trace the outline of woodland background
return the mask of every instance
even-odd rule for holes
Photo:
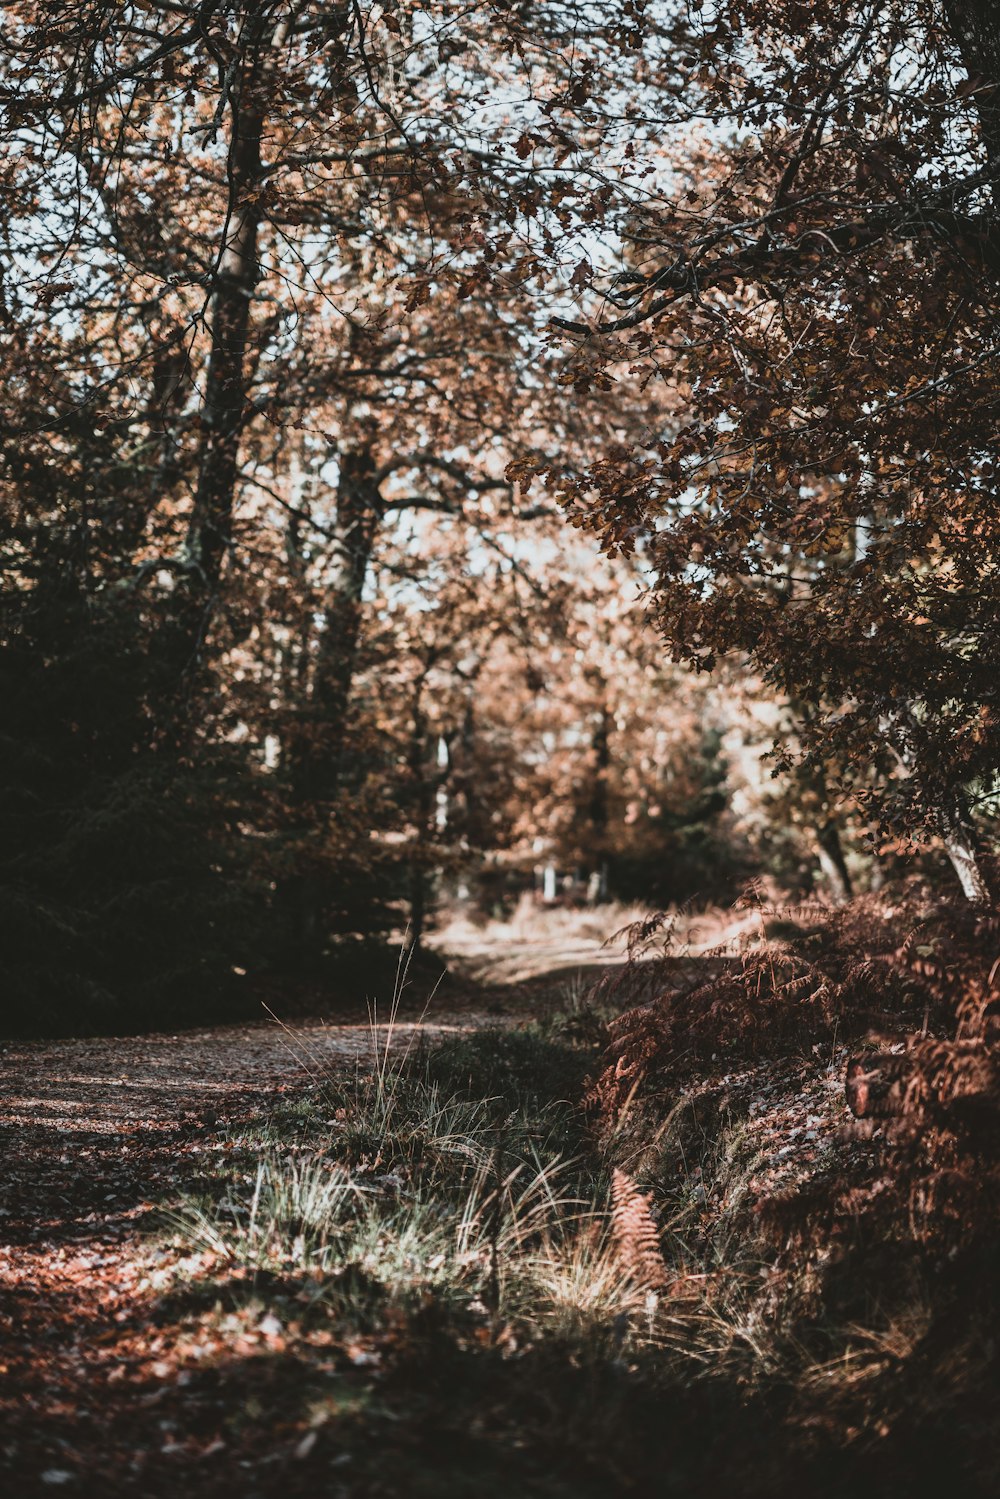
[[[0,1129],[11,1141],[0,1216],[0,1460],[23,1494],[65,1482],[123,1494],[559,1495],[998,1493],[1000,1440],[1000,869],[1000,11],[992,0],[12,0],[0,13],[0,1028]],[[559,938],[573,957],[515,973],[514,960]],[[613,961],[599,939],[628,923],[628,960]]]
[[[5,7],[0,55],[3,597],[0,905],[8,1030],[134,1028],[245,1011],[277,976],[314,984],[360,945],[406,927],[415,946],[442,898],[495,914],[537,886],[657,903],[729,901],[754,876],[837,901],[909,870],[988,899],[997,766],[997,292],[1000,39],[991,6],[969,0],[838,6],[781,3],[436,5],[214,0],[113,5],[53,0]]]

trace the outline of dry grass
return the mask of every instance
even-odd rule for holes
[[[433,1295],[466,1316],[483,1318],[494,1337],[499,1323],[514,1328],[522,1344],[550,1337],[571,1342],[587,1360],[621,1357],[626,1350],[667,1350],[695,1368],[717,1367],[725,1350],[740,1347],[739,1318],[683,1238],[696,1202],[676,1206],[669,1224],[637,1189],[613,1169],[612,1142],[587,1134],[578,1102],[567,1096],[574,1074],[579,1097],[587,1058],[575,1038],[583,1005],[570,1003],[540,1030],[478,1035],[422,1055],[395,1052],[383,1032],[372,1031],[370,1065],[314,1083],[308,1102],[286,1108],[261,1141],[257,1165],[210,1200],[191,1200],[170,1220],[176,1246],[213,1256],[236,1271],[310,1277],[312,1301],[327,1303],[351,1323],[370,1315],[372,1302],[413,1307]],[[391,1028],[398,1004],[386,1016]]]
[[[564,1407],[566,1369],[586,1371],[587,1388],[606,1392],[627,1373],[633,1403],[711,1388],[711,1400],[780,1413],[781,1450],[812,1450],[823,1431],[833,1444],[885,1442],[922,1424],[962,1463],[967,1450],[981,1467],[992,1462],[992,1417],[978,1413],[978,1436],[962,1418],[995,1365],[992,1281],[980,1261],[974,1277],[962,1273],[962,1239],[954,1265],[933,1255],[956,1241],[924,1232],[937,1200],[905,1201],[887,1186],[887,1166],[908,1182],[897,1147],[843,1137],[845,1047],[836,1039],[837,1014],[810,1000],[825,979],[841,999],[876,970],[879,953],[922,983],[932,1000],[956,941],[939,921],[932,942],[895,944],[868,908],[830,919],[810,909],[795,920],[752,911],[722,983],[723,1007],[697,1006],[653,1038],[659,1048],[601,1116],[581,1107],[600,1016],[584,983],[556,983],[543,1025],[471,1037],[409,1058],[377,1048],[367,1069],[323,1080],[294,1120],[280,1119],[256,1169],[208,1203],[191,1204],[174,1227],[184,1242],[254,1274],[307,1279],[311,1303],[335,1330],[406,1325],[411,1347],[427,1317],[459,1348],[502,1357],[504,1403],[515,1399],[519,1360],[540,1359],[540,1401],[574,1432],[596,1420],[592,1406]],[[601,1441],[634,1464],[647,1429],[612,1400]],[[776,1057],[760,1044],[761,1010],[792,1006],[777,1029],[784,1047]],[[579,932],[581,912],[543,913],[549,927]],[[800,971],[818,977],[811,987],[795,987],[796,943],[806,946]],[[928,1085],[928,1111],[953,1104]],[[691,1023],[704,1025],[704,1043],[692,1048]],[[983,1306],[968,1316],[971,1285]],[[743,1009],[757,1028],[749,1045]]]

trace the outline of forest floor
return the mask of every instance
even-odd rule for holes
[[[163,1316],[163,1295],[182,1256],[152,1245],[162,1227],[164,1208],[218,1180],[218,1163],[267,1120],[276,1103],[324,1073],[370,1066],[374,1047],[384,1048],[390,1028],[360,1011],[339,1023],[296,1021],[292,1029],[273,1019],[177,1034],[0,1043],[0,1134],[4,1163],[0,1223],[0,1470],[17,1474],[17,1494],[33,1492],[175,1493],[179,1473],[159,1459],[188,1445],[191,1437],[177,1417],[177,1393],[188,1383],[185,1372],[223,1353],[224,1343],[211,1335],[194,1342]],[[498,1022],[500,1015],[481,1012],[454,1000],[447,1016],[395,1017],[391,1045],[405,1049],[418,1034],[427,1043]],[[240,1353],[275,1354],[284,1341],[264,1327],[240,1329]],[[215,1435],[195,1441],[214,1481],[211,1459],[226,1447]],[[230,1472],[212,1491],[247,1493],[241,1474]]]
[[[918,1320],[826,1361],[795,1351],[797,1389],[746,1310],[770,1272],[725,1238],[734,1206],[826,1170],[844,1117],[841,1049],[816,1049],[721,1076],[726,1102],[672,1189],[673,1217],[659,1226],[678,1249],[669,1293],[624,1278],[608,1235],[610,1166],[578,1107],[604,1036],[586,989],[609,961],[594,938],[570,947],[555,934],[547,953],[498,938],[432,999],[425,1015],[408,1006],[374,1031],[363,1007],[330,1023],[279,1020],[172,1035],[6,1044],[0,1048],[0,1130],[7,1168],[0,1210],[0,1465],[13,1495],[276,1496],[581,1499],[611,1494],[700,1495],[730,1484],[743,1494],[890,1492],[878,1448],[890,1429],[879,1413],[827,1418],[840,1386],[875,1378],[922,1333]]]
[[[267,1018],[257,1022],[170,1034],[0,1043],[0,1140],[5,1168],[0,1214],[0,1471],[15,1477],[17,1493],[177,1494],[182,1486],[197,1492],[250,1495],[288,1446],[288,1422],[261,1411],[289,1344],[284,1330],[255,1304],[235,1339],[198,1305],[193,1321],[175,1287],[219,1282],[217,1254],[187,1255],[164,1239],[164,1213],[183,1200],[216,1191],[228,1164],[269,1144],[274,1111],[324,1078],[372,1070],[393,1054],[529,1018],[538,1004],[580,987],[607,961],[598,941],[585,937],[559,946],[557,963],[522,942],[518,982],[500,974],[449,982],[447,998],[405,1007],[386,1021],[367,1002],[333,1021]],[[281,1432],[277,1451],[257,1451],[248,1430],[263,1419]],[[376,1357],[354,1348],[347,1365],[367,1388]],[[307,1444],[301,1432],[291,1446],[302,1464]],[[209,1367],[215,1399],[201,1393]],[[315,1474],[302,1473],[302,1492],[311,1492]],[[248,1359],[246,1380],[237,1370]]]

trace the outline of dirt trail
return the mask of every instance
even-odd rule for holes
[[[373,1034],[363,1013],[333,1025],[297,1021],[289,1032],[273,1021],[169,1035],[0,1044],[0,1142],[4,1163],[0,1211],[0,1488],[24,1499],[53,1492],[127,1499],[229,1499],[314,1499],[319,1492],[349,1499],[409,1492],[407,1488],[359,1487],[352,1469],[334,1483],[325,1446],[301,1425],[312,1387],[344,1406],[346,1456],[366,1450],[365,1410],[390,1434],[398,1415],[380,1392],[381,1337],[388,1369],[400,1353],[396,1325],[363,1344],[337,1343],[323,1326],[296,1332],[295,1296],[279,1319],[251,1306],[237,1268],[220,1255],[156,1239],[165,1208],[185,1194],[218,1188],[219,1176],[248,1170],[245,1127],[317,1076],[371,1064]],[[763,1190],[809,1169],[836,1124],[840,1080],[826,1059],[792,1062],[782,1075],[729,1075],[719,1084],[754,1097],[744,1126],[759,1148],[754,1182]],[[458,982],[422,1022],[407,1014],[394,1028],[393,1045],[404,1049],[419,1031],[430,1040],[559,1008],[607,969],[578,945],[569,963],[552,963],[538,976]],[[418,1441],[422,1426],[418,1410],[400,1443]],[[505,958],[521,966],[522,954],[513,941]]]
[[[104,1467],[100,1455],[108,1442],[108,1423],[147,1425],[139,1410],[157,1394],[159,1340],[150,1322],[156,1300],[155,1272],[151,1282],[148,1229],[159,1220],[162,1204],[194,1189],[246,1122],[265,1111],[278,1095],[339,1066],[367,1065],[372,1055],[372,1032],[366,1020],[338,1024],[296,1023],[291,1035],[274,1022],[165,1035],[42,1042],[11,1042],[0,1045],[0,1148],[4,1165],[0,1209],[0,1471],[17,1475],[17,1493],[92,1493],[100,1470],[102,1494],[125,1492],[137,1491],[119,1450],[116,1468]],[[422,1031],[430,1039],[496,1022],[495,1015],[464,1011],[424,1021]],[[418,1022],[406,1018],[393,1029],[395,1048],[412,1042]],[[161,1492],[147,1477],[142,1491]]]
[[[212,1109],[212,1100],[235,1091],[265,1095],[273,1084],[301,1081],[313,1071],[366,1059],[372,1051],[372,1028],[365,1018],[332,1024],[320,1021],[297,1021],[287,1027],[273,1020],[168,1034],[45,1041],[0,1043],[0,1125],[39,1130],[70,1130],[85,1125],[97,1134],[130,1128],[136,1122],[174,1123],[188,1110]],[[376,1026],[380,1047],[390,1033],[394,1047],[403,1047],[419,1031],[432,1038],[496,1022],[493,1015],[463,1010],[452,1015],[401,1019]]]
[[[342,1023],[298,1022],[288,1029],[275,1022],[137,1037],[5,1043],[0,1046],[0,1137],[5,1165],[0,1217],[0,1245],[7,1249],[26,1244],[52,1247],[74,1239],[117,1239],[142,1212],[142,1206],[196,1148],[196,1137],[224,1122],[229,1126],[263,1108],[277,1093],[343,1066],[366,1065],[373,1053],[373,1032],[366,1019]],[[402,1020],[377,1027],[378,1046],[404,1050],[418,1032],[431,1039],[497,1022],[495,1016],[469,1011],[452,1016]]]

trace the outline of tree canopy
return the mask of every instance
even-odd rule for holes
[[[289,0],[9,5],[0,35],[2,418],[4,690],[19,722],[5,740],[6,917],[11,934],[49,933],[49,956],[111,1005],[115,914],[149,932],[177,900],[199,992],[248,967],[294,962],[410,918],[421,933],[438,889],[465,888],[474,862],[501,893],[554,863],[571,887],[707,900],[760,869],[843,897],[905,851],[945,848],[968,896],[986,897],[997,769],[996,215],[998,40],[990,6],[958,3],[618,5],[318,5]]]
[[[678,417],[674,427],[654,425],[620,451],[603,454],[584,476],[547,470],[574,523],[597,531],[608,551],[644,549],[656,571],[655,607],[668,647],[702,670],[730,651],[746,652],[778,690],[801,704],[801,747],[825,778],[868,802],[885,827],[945,837],[968,891],[977,891],[970,814],[992,803],[998,760],[996,701],[997,528],[996,405],[1000,32],[989,4],[769,5],[734,3],[660,10],[657,43],[670,56],[659,76],[646,79],[636,102],[632,178],[615,203],[622,266],[593,286],[578,316],[554,319],[570,338],[570,366],[581,389],[599,379],[668,385]]]

